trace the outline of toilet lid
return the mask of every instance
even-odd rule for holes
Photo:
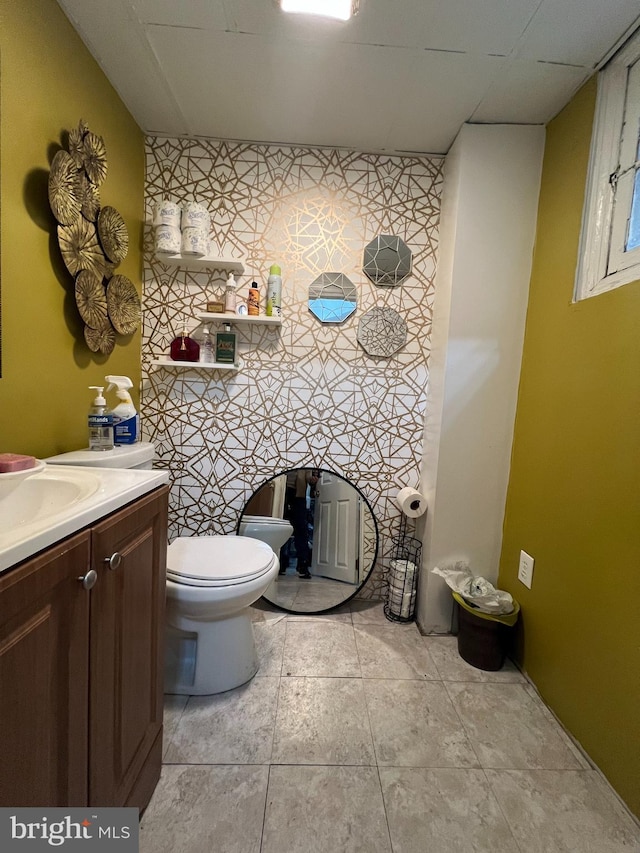
[[[226,586],[254,580],[270,570],[277,558],[268,544],[249,537],[226,535],[210,536],[179,537],[169,545],[167,553],[167,576],[178,583],[202,586]]]

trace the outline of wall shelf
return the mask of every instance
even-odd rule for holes
[[[220,270],[227,270],[235,274],[242,275],[245,269],[243,260],[229,256],[211,256],[199,257],[191,255],[183,255],[181,254],[169,255],[155,252],[156,259],[167,266],[195,270],[215,269]]]
[[[167,356],[159,358],[153,359],[149,362],[149,366],[163,367],[169,369],[185,370],[186,369],[232,371],[237,371],[241,369],[241,364],[233,364],[211,363],[197,362],[173,361]]]
[[[281,326],[282,322],[282,317],[275,317],[263,315],[258,316],[240,315],[233,313],[209,313],[206,312],[195,315],[200,322],[205,322],[210,323],[214,322],[221,323],[228,323],[238,325],[244,325],[259,324],[273,326]]]

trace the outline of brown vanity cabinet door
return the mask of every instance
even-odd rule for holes
[[[83,532],[0,575],[0,807],[35,806],[83,806],[87,804],[87,718],[90,592],[82,584],[90,566],[90,533]]]
[[[145,807],[159,778],[161,763],[163,699],[164,608],[166,579],[167,518],[168,487],[162,487],[92,527],[92,560],[99,579],[91,603],[90,631],[91,637],[89,728],[89,804],[100,807],[125,806]]]

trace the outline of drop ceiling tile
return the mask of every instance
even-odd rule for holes
[[[136,15],[142,22],[162,25],[191,27],[211,29],[226,29],[228,25],[223,0],[188,0],[188,2],[175,2],[175,0],[127,0],[133,7]]]
[[[423,151],[431,153],[446,153],[463,123],[469,119],[494,82],[508,65],[508,60],[500,57],[479,57],[467,55],[459,56],[441,53],[423,53],[412,59],[412,74],[407,76],[408,84],[403,87],[398,105],[399,109],[388,138],[389,148],[399,151]]]
[[[179,136],[186,132],[186,126],[178,106],[173,98],[141,27],[132,16],[128,0],[113,0],[109,3],[93,4],[91,15],[87,15],[82,11],[86,0],[60,0],[60,4],[92,54],[141,128],[146,131],[156,131]]]
[[[581,67],[565,66],[530,61],[512,60],[488,91],[485,97],[470,119],[475,122],[516,123],[545,123],[552,119],[570,99],[575,92],[590,77],[590,71]]]
[[[328,38],[349,43],[401,46],[480,53],[509,53],[539,5],[540,0],[467,0],[403,0],[402,4],[381,0],[361,0],[360,12],[348,22],[339,22],[299,15],[287,15],[281,11],[273,0],[258,2],[254,0],[222,0],[236,31],[267,34],[278,34],[290,39],[319,39]]]
[[[412,94],[419,90],[418,110],[432,101],[447,110],[447,116],[466,115],[478,102],[501,60],[485,58],[474,63],[466,57],[358,45],[307,43],[291,44],[286,52],[277,40],[255,36],[149,27],[149,38],[191,131],[206,136],[304,144],[384,150],[395,126],[400,122],[400,111],[408,96],[404,82],[408,74],[414,80],[424,80],[424,86],[414,83]],[[451,90],[451,81],[461,82],[470,74],[475,75],[470,95]],[[197,66],[183,59],[189,56],[201,57]],[[435,127],[438,142],[450,133],[448,127],[445,134]],[[434,138],[425,138],[425,150],[430,151]],[[235,61],[240,52],[246,57],[242,64]]]
[[[612,46],[634,22],[640,23],[640,6],[637,0],[544,0],[526,32],[518,51],[518,58],[568,63],[593,67],[601,60]]]

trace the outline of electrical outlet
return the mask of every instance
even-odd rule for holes
[[[534,558],[521,549],[520,556],[518,574],[518,579],[531,590],[534,566]]]

